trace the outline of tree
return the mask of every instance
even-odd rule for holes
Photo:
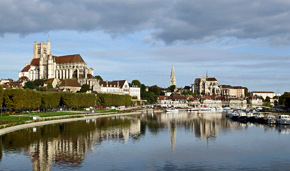
[[[290,108],[290,92],[284,92],[284,93],[281,97],[280,95],[279,102],[282,106],[283,105],[284,105],[288,108]]]
[[[0,105],[2,105],[3,101],[3,95],[4,91],[2,86],[0,84]]]
[[[139,80],[134,80],[133,79],[132,84],[136,85],[141,88],[141,84]]]
[[[86,91],[90,90],[90,86],[86,84],[83,84],[80,90],[80,92],[88,92]]]
[[[248,88],[247,87],[243,87],[244,89],[244,93],[245,97],[250,97],[250,93],[248,92]]]
[[[268,95],[265,100],[266,102],[270,102],[270,97]]]
[[[174,92],[175,88],[176,90],[176,85],[171,85],[169,88],[170,91],[173,92]]]
[[[96,79],[100,81],[103,81],[102,77],[99,75],[98,75],[94,77],[96,78]]]
[[[49,89],[53,89],[52,83],[47,83],[47,87],[48,91]]]
[[[43,86],[46,80],[42,79],[37,79],[33,81],[33,83],[36,87],[41,86]]]
[[[152,85],[149,89],[149,92],[153,92],[155,95],[159,96],[161,91],[162,91],[162,88],[161,88],[156,85],[153,86]]]
[[[24,86],[23,88],[26,89],[35,89],[35,84],[34,86],[33,82],[29,81],[27,81]]]

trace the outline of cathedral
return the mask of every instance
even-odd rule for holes
[[[92,78],[94,74],[94,70],[92,68],[88,69],[87,65],[79,54],[60,56],[53,56],[51,53],[50,41],[48,39],[47,43],[42,42],[40,43],[34,42],[33,56],[30,62],[20,71],[18,75],[19,79],[23,77],[27,77],[31,81],[38,79],[49,79],[53,78],[64,79],[83,79]]]

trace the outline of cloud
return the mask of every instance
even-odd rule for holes
[[[59,30],[90,31],[100,30],[115,37],[121,34],[128,34],[148,29],[153,30],[151,34],[143,40],[152,43],[159,41],[171,44],[180,42],[185,43],[197,43],[204,42],[219,41],[226,37],[231,37],[235,39],[250,40],[259,40],[275,46],[282,45],[286,45],[290,43],[290,36],[289,32],[290,26],[289,20],[290,16],[289,8],[290,4],[288,0],[238,0],[234,1],[228,0],[221,0],[217,1],[211,0],[193,0],[189,1],[183,0],[140,0],[136,1],[132,0],[98,0],[100,1],[90,0],[79,1],[77,0],[66,0],[62,1],[54,0],[20,0],[0,1],[0,34],[13,33],[24,35],[40,32],[46,33],[50,31]]]

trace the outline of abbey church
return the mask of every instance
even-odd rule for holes
[[[31,81],[38,79],[49,79],[53,78],[64,79],[85,79],[90,78],[94,75],[94,71],[92,68],[88,69],[87,65],[79,54],[70,55],[62,56],[53,56],[51,53],[50,42],[48,38],[47,43],[42,42],[40,43],[34,42],[33,56],[30,62],[26,64],[26,65],[18,75],[19,78],[23,77],[27,77]]]

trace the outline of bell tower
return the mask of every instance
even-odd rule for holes
[[[172,67],[170,79],[170,86],[175,85],[176,87],[176,80],[174,68],[174,65],[172,65]]]

